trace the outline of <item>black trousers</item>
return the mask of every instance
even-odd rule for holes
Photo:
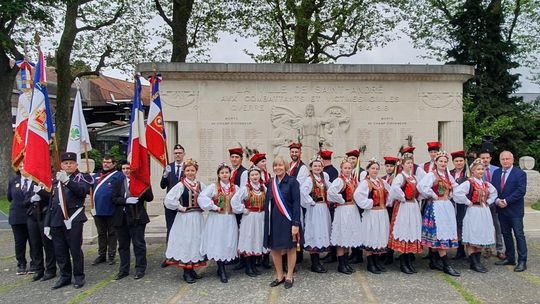
[[[110,258],[114,258],[116,253],[117,243],[116,229],[113,225],[113,216],[94,216],[94,221],[97,229],[98,237],[98,255],[103,257],[107,256]]]
[[[457,230],[458,238],[461,242],[462,238],[463,226],[463,221],[466,213],[467,207],[466,205],[462,204],[455,204],[456,208],[456,214]]]
[[[175,219],[176,215],[179,212],[175,210],[171,210],[165,207],[164,209],[165,211],[166,229],[167,229],[166,238],[166,239],[168,243],[169,234]]]
[[[53,241],[56,258],[60,272],[61,278],[67,281],[71,281],[72,274],[76,283],[79,283],[83,281],[85,277],[84,270],[84,257],[82,249],[83,231],[83,222],[73,222],[71,230],[67,230],[65,226],[57,227],[51,227],[51,233]]]
[[[15,254],[17,262],[17,268],[26,268],[27,264],[26,253],[26,245],[29,240],[28,235],[28,229],[26,224],[14,224],[16,225],[11,225],[13,234],[14,236]],[[33,265],[30,265],[32,269]]]
[[[528,253],[525,235],[523,225],[523,218],[513,218],[498,214],[500,222],[502,234],[504,239],[504,243],[506,247],[506,256],[508,260],[515,262],[516,260],[515,256],[516,252],[516,248],[514,244],[514,236],[516,240],[518,258],[518,262],[526,262]]]
[[[35,218],[34,216],[29,216],[27,220],[30,248],[35,248],[31,252],[31,257],[34,262],[36,272],[44,272],[48,274],[56,274],[56,260],[54,252],[53,242],[44,235],[44,228],[43,221]],[[44,251],[45,253],[45,265],[44,262]]]
[[[116,226],[118,239],[118,250],[120,258],[120,264],[119,273],[124,273],[128,274],[130,270],[130,243],[133,243],[133,250],[135,257],[135,268],[137,273],[141,272],[144,273],[147,267],[147,263],[146,252],[147,254],[146,243],[144,237],[146,224],[142,225],[128,225],[124,223],[124,226]]]

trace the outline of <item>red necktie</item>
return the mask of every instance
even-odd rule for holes
[[[487,170],[486,173],[487,181],[490,182],[491,182],[491,177],[490,170],[489,166],[485,169]]]
[[[501,179],[501,193],[504,189],[505,183],[505,180],[506,170],[503,170],[503,173]]]

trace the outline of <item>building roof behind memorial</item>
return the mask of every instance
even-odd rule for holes
[[[160,63],[156,65],[152,63],[143,63],[138,65],[138,70],[142,73],[150,73],[155,66],[158,72],[164,74],[165,79],[181,79],[187,75],[191,78],[212,79],[214,75],[218,78],[229,74],[233,79],[238,78],[251,79],[294,78],[303,77],[309,79],[326,79],[330,78],[337,79],[352,79],[375,80],[379,79],[394,80],[404,80],[408,77],[416,79],[437,80],[437,79],[446,80],[452,79],[465,81],[474,75],[474,67],[466,65],[442,65],[380,64],[285,64],[263,63]]]
[[[101,106],[106,105],[109,103],[131,103],[134,92],[134,85],[133,81],[127,81],[106,76],[101,75],[97,77],[88,78],[85,86],[82,90],[83,98],[87,106]],[[150,101],[150,86],[143,84],[142,93],[143,104],[148,105]]]

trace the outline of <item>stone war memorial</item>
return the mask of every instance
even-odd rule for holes
[[[406,138],[410,135],[416,148],[416,163],[428,161],[425,142],[438,140],[443,143],[443,149],[449,152],[463,148],[462,84],[474,74],[473,67],[461,65],[358,65],[332,64],[318,65],[296,64],[222,64],[216,63],[200,64],[170,63],[156,64],[145,63],[138,66],[142,75],[150,74],[154,68],[164,77],[160,89],[169,149],[178,141],[186,148],[186,157],[196,159],[200,166],[198,178],[204,182],[215,181],[217,164],[228,159],[227,148],[241,146],[267,153],[269,163],[278,155],[288,156],[288,145],[300,139],[303,146],[303,161],[309,161],[319,149],[319,142],[323,142],[323,149],[334,150],[333,163],[338,166],[346,151],[366,145],[365,155],[360,155],[364,166],[371,157],[379,159],[386,155],[396,155],[400,147],[407,144]],[[154,163],[152,167],[152,176],[161,176],[161,168]],[[153,178],[153,189],[159,189],[159,178]],[[245,158],[244,165],[249,165],[249,160]]]

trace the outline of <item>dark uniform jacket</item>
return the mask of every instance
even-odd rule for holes
[[[83,209],[71,222],[86,222],[87,218],[84,211],[84,204],[86,196],[89,192],[90,188],[93,184],[93,179],[88,173],[81,173],[78,170],[69,176],[69,181],[64,185],[63,190],[64,197],[67,205],[68,215],[70,218],[81,206]],[[52,187],[52,196],[50,201],[49,210],[45,218],[45,227],[59,227],[64,226],[64,216],[60,204],[58,184],[59,182],[55,180]]]
[[[126,204],[126,200],[129,196],[126,186],[125,178],[116,183],[113,193],[112,201],[116,208],[113,219],[113,225],[117,227],[126,224],[130,226],[135,225],[144,225],[150,222],[145,205],[145,202],[149,202],[153,200],[153,194],[151,188],[145,191],[139,198],[138,204]]]
[[[7,198],[10,203],[9,212],[9,216],[8,220],[10,225],[26,224],[27,218],[26,208],[24,204],[25,195],[32,190],[31,185],[31,181],[32,180],[28,179],[28,187],[26,192],[22,190],[23,185],[21,182],[21,177],[19,173],[15,177],[11,178],[8,184]]]
[[[169,192],[171,188],[173,188],[182,178],[184,174],[182,169],[181,173],[180,171],[180,175],[177,179],[176,172],[176,162],[173,162],[168,164],[171,168],[172,172],[169,173],[167,177],[162,177],[160,183],[161,190],[162,189],[166,189],[166,192]]]

